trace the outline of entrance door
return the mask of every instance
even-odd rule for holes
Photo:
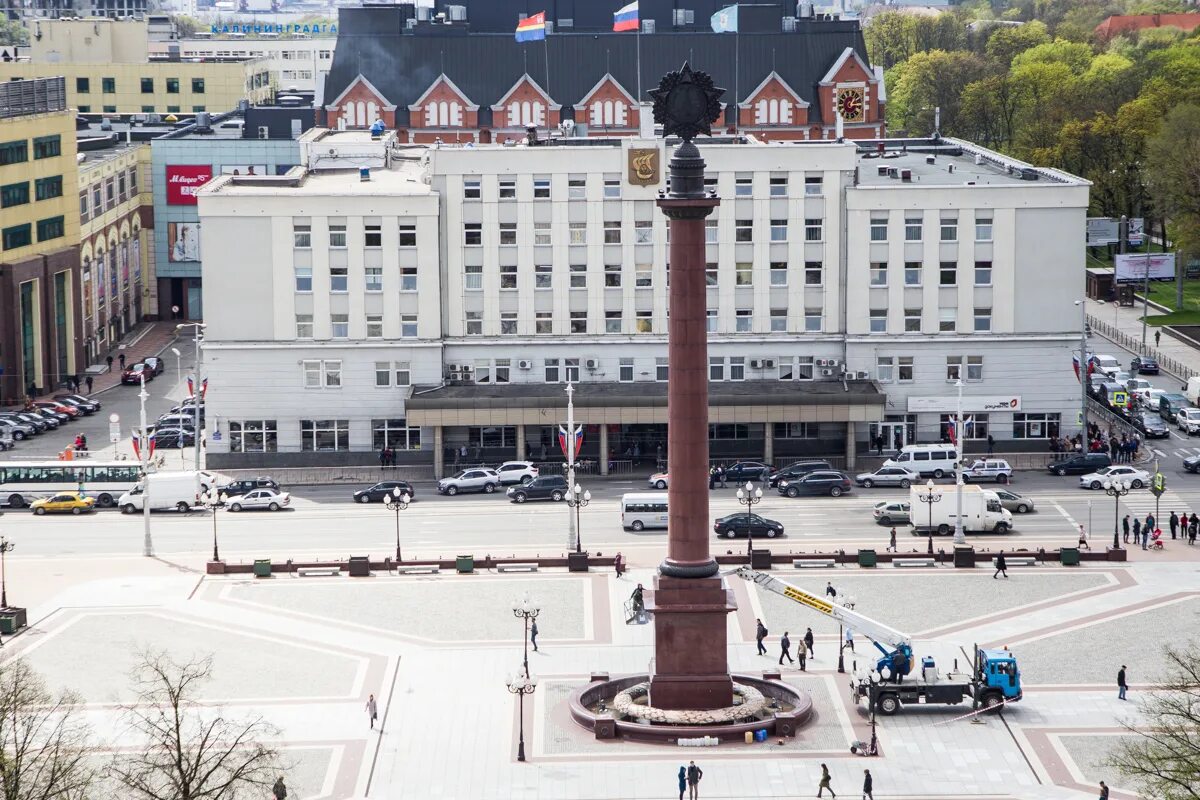
[[[193,320],[199,320],[203,318],[201,303],[201,286],[190,284],[187,287],[187,295],[186,318]]]
[[[892,454],[897,452],[907,444],[907,425],[903,422],[881,422],[871,424],[871,449],[873,453]]]

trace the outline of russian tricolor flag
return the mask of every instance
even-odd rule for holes
[[[639,30],[639,6],[637,0],[614,12],[613,32],[634,31]]]
[[[1072,355],[1073,367],[1077,380],[1080,380],[1080,362],[1078,354]],[[1089,356],[1087,363],[1087,375],[1089,380],[1095,369],[1095,356]]]
[[[515,32],[515,38],[517,42],[523,42],[544,40],[546,35],[545,24],[545,12],[543,11],[526,18],[519,22]]]
[[[206,394],[208,379],[205,377],[201,383],[200,395],[200,399],[203,400]],[[190,375],[187,380],[189,398],[195,394],[193,379]]]
[[[568,455],[568,434],[565,428],[560,425],[558,435],[560,447],[565,457],[572,463],[582,449],[583,433],[583,425],[578,425],[572,438],[574,443],[574,453]]]
[[[136,431],[132,438],[132,445],[135,459],[141,461],[141,445],[144,440],[148,448],[146,458],[152,458],[155,448],[155,433],[151,432],[148,436]]]

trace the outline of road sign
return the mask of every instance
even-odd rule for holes
[[[1151,491],[1157,497],[1162,495],[1165,491],[1165,477],[1160,471],[1153,476]]]
[[[110,443],[115,444],[119,443],[121,440],[120,422],[111,422],[109,426],[109,439]]]

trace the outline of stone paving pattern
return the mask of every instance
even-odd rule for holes
[[[1122,787],[1125,783],[1106,762],[1108,757],[1121,742],[1128,737],[1113,735],[1075,735],[1068,734],[1057,737],[1059,742],[1084,778],[1089,782],[1098,784],[1099,780],[1105,780],[1111,787]]]

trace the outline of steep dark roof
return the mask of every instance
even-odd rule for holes
[[[340,95],[360,73],[402,111],[417,100],[443,72],[482,110],[497,102],[526,71],[564,108],[579,102],[607,71],[631,93],[637,94],[637,34],[628,33],[553,33],[543,42],[518,44],[511,33],[469,33],[462,29],[431,35],[432,25],[407,33],[387,12],[397,7],[341,8],[338,43],[324,93],[325,103]],[[740,103],[773,69],[810,103],[809,120],[821,122],[821,109],[816,101],[816,85],[845,49],[851,46],[867,61],[864,39],[856,21],[797,20],[796,32],[717,34],[709,32],[674,32],[641,35],[642,100],[662,75],[688,60],[727,90],[724,103],[734,102],[735,85]]]

